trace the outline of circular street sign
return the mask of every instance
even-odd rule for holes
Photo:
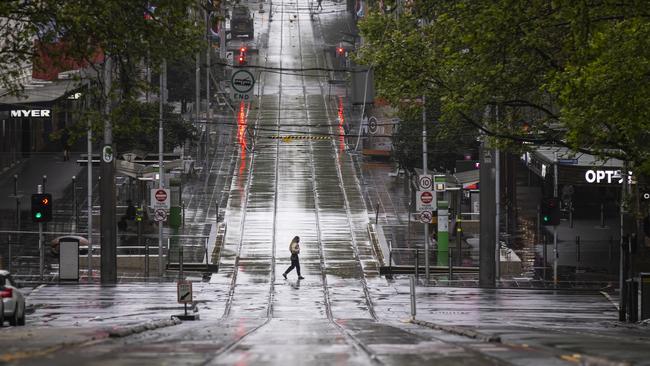
[[[429,211],[422,211],[420,214],[420,222],[423,223],[430,223],[432,219],[432,213]]]
[[[433,196],[431,192],[425,191],[426,192],[422,192],[420,196],[420,199],[422,203],[427,204],[431,203],[433,200]]]
[[[241,93],[247,93],[253,89],[255,82],[253,74],[246,70],[239,70],[232,74],[231,83],[232,87],[236,92]]]
[[[167,215],[167,214],[166,210],[162,209],[156,209],[154,215],[154,221],[158,222],[162,221],[166,221]]]
[[[377,119],[373,116],[369,118],[368,123],[368,130],[370,134],[374,134],[376,133],[378,128],[378,124]]]
[[[155,196],[156,200],[160,202],[165,202],[167,199],[167,194],[165,190],[161,189],[160,189],[156,191]]]
[[[420,189],[425,190],[429,190],[432,186],[432,179],[430,175],[421,175],[419,178],[419,185]]]
[[[102,150],[102,158],[105,163],[111,163],[113,160],[113,150],[111,146],[109,145],[105,145]]]

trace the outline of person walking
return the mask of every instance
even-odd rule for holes
[[[322,0],[317,0],[317,9],[323,10],[322,4]]]
[[[299,260],[300,247],[299,244],[300,240],[299,236],[295,236],[291,242],[289,248],[291,255],[290,260],[291,258],[291,264],[283,274],[283,278],[287,279],[287,274],[295,268],[297,272],[299,281],[300,280],[305,278],[301,276],[301,272]]]

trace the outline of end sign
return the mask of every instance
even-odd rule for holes
[[[255,83],[255,79],[253,75],[250,71],[241,69],[234,72],[231,79],[231,96],[233,101],[248,101],[252,99],[253,95],[253,91]]]

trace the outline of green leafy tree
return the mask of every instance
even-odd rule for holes
[[[492,141],[502,146],[519,149],[534,144],[549,143],[561,145],[607,157],[617,157],[629,161],[637,171],[648,171],[648,145],[642,143],[647,126],[647,107],[643,104],[647,97],[649,11],[645,1],[567,1],[535,0],[529,1],[417,0],[401,15],[373,12],[359,24],[365,42],[358,54],[358,60],[374,67],[379,94],[395,105],[423,94],[439,109],[437,122],[452,130],[473,129],[491,137]]]

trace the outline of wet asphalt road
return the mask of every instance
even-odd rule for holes
[[[232,178],[223,182],[229,183],[225,216],[227,232],[219,270],[208,282],[195,282],[194,293],[201,319],[115,339],[105,336],[109,330],[180,314],[173,283],[125,284],[116,287],[82,286],[49,286],[37,289],[28,299],[35,310],[26,327],[0,330],[1,361],[39,365],[91,364],[96,365],[411,365],[484,365],[501,364],[534,365],[578,364],[588,355],[612,359],[628,359],[642,365],[650,362],[650,337],[645,329],[615,327],[615,308],[598,293],[573,294],[529,291],[493,291],[418,287],[418,319],[501,336],[503,343],[492,343],[404,322],[409,316],[408,282],[404,279],[389,281],[380,277],[367,230],[368,214],[354,166],[339,137],[338,100],[327,98],[327,79],[290,71],[256,73],[260,94],[253,104],[242,104],[236,112],[237,133],[232,139],[239,145]],[[253,63],[275,68],[296,69],[331,66],[324,52],[324,40],[337,33],[345,5],[324,1],[327,11],[311,20],[307,1],[273,1],[273,22],[268,22],[268,12],[256,15],[260,46]],[[286,281],[281,275],[289,264],[289,242],[294,235],[301,236],[301,263],[304,280],[299,281],[294,270]],[[208,221],[211,207],[196,206],[197,213]],[[208,192],[213,200],[216,185]],[[298,139],[277,136],[303,136]]]

